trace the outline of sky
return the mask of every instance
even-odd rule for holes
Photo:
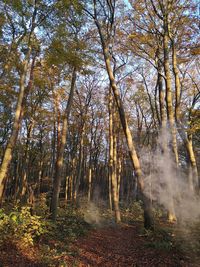
[[[132,7],[131,6],[129,2],[129,0],[124,0],[124,1],[128,8]]]

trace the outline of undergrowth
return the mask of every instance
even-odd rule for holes
[[[38,261],[46,266],[65,266],[64,263],[71,255],[74,262],[78,253],[71,246],[72,241],[76,240],[81,236],[86,234],[92,227],[101,227],[99,225],[86,222],[87,212],[91,212],[91,209],[69,205],[64,205],[58,211],[58,217],[56,223],[49,220],[49,212],[46,203],[45,196],[42,195],[41,198],[34,207],[34,215],[31,208],[27,206],[22,207],[18,206],[10,207],[4,210],[0,208],[0,247],[3,247],[4,243],[16,244],[21,248],[37,247],[39,252],[37,256]],[[153,208],[153,213],[155,221],[155,226],[154,231],[148,231],[143,228],[143,212],[141,202],[134,201],[127,207],[121,203],[121,214],[123,223],[134,224],[136,222],[141,230],[137,233],[146,239],[145,244],[146,248],[169,251],[180,250],[180,252],[187,252],[200,255],[200,223],[190,224],[184,230],[167,223],[164,212],[158,208]],[[103,227],[110,226],[109,222],[113,222],[113,213],[104,207],[95,207],[99,209],[98,214],[101,215],[100,221]],[[59,263],[59,265],[54,265]]]
[[[200,220],[196,222],[188,222],[187,224],[183,225],[179,225],[175,230],[176,239],[176,244],[177,248],[181,251],[184,251],[185,254],[189,256],[192,255],[193,259],[198,261],[199,263],[200,261]]]
[[[19,243],[24,246],[28,246],[33,245],[36,240],[42,235],[43,235],[48,232],[48,222],[47,222],[40,217],[36,215],[32,215],[31,212],[30,207],[25,207],[19,208],[21,209],[15,207],[9,214],[6,214],[4,210],[2,208],[0,211],[0,233],[1,237],[0,244],[1,246],[5,241],[8,242],[15,242]]]
[[[153,249],[160,250],[165,250],[169,251],[175,248],[173,237],[173,233],[172,229],[166,227],[166,228],[156,226],[154,230],[155,231],[151,231],[143,230],[143,234],[146,238],[147,242],[146,243],[146,247],[155,248]]]
[[[41,202],[36,205],[33,216],[31,207],[27,206],[19,207],[21,206],[14,206],[10,211],[6,211],[0,208],[0,234],[1,238],[0,243],[1,250],[13,247],[20,249],[20,251],[26,251],[31,247],[36,248],[38,254],[35,256],[40,264],[42,263],[46,266],[55,266],[55,262],[59,263],[61,267],[62,260],[69,255],[75,256],[77,252],[70,248],[70,244],[71,242],[87,232],[90,227],[84,220],[84,217],[81,211],[70,205],[64,208],[59,209],[57,221],[53,222],[48,218],[49,214],[43,202]]]

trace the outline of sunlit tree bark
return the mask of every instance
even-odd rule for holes
[[[115,100],[119,115],[122,127],[124,132],[128,147],[129,151],[130,158],[135,172],[135,174],[138,180],[138,184],[139,188],[140,196],[143,202],[144,212],[144,224],[145,228],[152,228],[153,224],[151,210],[151,204],[148,198],[145,196],[144,191],[144,181],[140,164],[133,140],[131,132],[128,123],[123,105],[118,88],[117,87],[113,72],[111,65],[111,63],[109,51],[109,46],[108,48],[109,43],[105,40],[105,37],[102,31],[102,28],[100,23],[98,19],[96,7],[96,0],[93,0],[94,8],[94,13],[92,16],[97,27],[99,35],[101,42],[105,63],[106,68],[110,82],[110,84]],[[110,8],[112,19],[114,18],[114,7],[110,2]]]
[[[172,94],[172,90],[171,75],[170,71],[169,54],[169,24],[168,19],[169,21],[168,13],[166,13],[164,18],[163,21],[164,35],[163,40],[164,60],[165,81],[166,87],[166,103],[168,120],[169,120],[170,129],[172,137],[172,144],[173,150],[175,157],[176,164],[178,165],[179,160],[178,153],[177,143],[176,136],[176,129],[175,124],[173,107]]]
[[[117,179],[117,171],[116,173],[117,167],[117,158],[116,139],[116,131],[114,127],[114,121],[116,124],[116,120],[115,122],[114,117],[116,117],[116,115],[114,115],[115,110],[112,93],[110,89],[109,96],[109,144],[109,182],[111,183],[110,186],[112,186],[112,194],[114,206],[115,216],[116,221],[118,224],[121,220],[119,205],[119,195]]]

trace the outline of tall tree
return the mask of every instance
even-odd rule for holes
[[[100,2],[98,7],[97,0],[93,0],[93,10],[92,14],[89,10],[85,9],[86,12],[93,18],[97,28],[101,42],[103,54],[107,72],[112,90],[116,103],[121,123],[126,139],[129,151],[130,158],[137,178],[141,197],[144,205],[144,224],[145,228],[151,228],[153,225],[150,203],[149,199],[144,195],[144,182],[141,168],[137,153],[135,147],[130,129],[128,123],[123,105],[118,88],[117,87],[113,72],[111,65],[111,60],[109,51],[109,47],[112,43],[112,36],[114,28],[115,14],[115,7],[116,1],[108,2],[104,3]],[[104,19],[108,20],[107,25],[102,25],[102,19],[98,15],[100,11],[108,15]]]
[[[12,152],[15,145],[20,127],[20,125],[22,117],[22,111],[23,103],[26,87],[26,82],[29,63],[32,51],[33,45],[33,37],[36,26],[37,6],[37,4],[35,0],[34,8],[29,19],[31,20],[31,24],[29,30],[25,29],[28,33],[26,37],[27,39],[27,45],[25,53],[25,57],[22,63],[22,67],[20,73],[20,78],[19,91],[17,103],[15,113],[14,121],[12,130],[11,135],[8,141],[4,154],[0,169],[0,202],[2,202],[3,193],[6,180],[7,171],[12,158]],[[26,25],[22,25],[25,27],[26,29]]]

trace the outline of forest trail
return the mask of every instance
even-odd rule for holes
[[[31,247],[21,250],[17,247],[7,244],[7,246],[1,248],[0,259],[0,266],[5,267],[199,267],[199,261],[194,261],[193,255],[186,255],[182,250],[182,252],[168,240],[163,236],[163,244],[159,236],[155,237],[155,233],[151,235],[150,231],[145,233],[139,222],[132,224],[122,224],[118,226],[106,226],[90,229],[85,235],[80,237],[75,240],[66,248],[63,245],[62,249],[63,253],[58,256],[53,255],[53,250],[49,251],[47,255],[50,261],[46,261],[44,255],[40,258],[41,252],[41,246]],[[52,240],[52,244],[60,241]],[[167,243],[171,245],[168,247]]]
[[[79,239],[75,242],[74,246],[78,251],[78,256],[76,256],[76,266],[83,267],[93,267],[97,266],[106,267],[127,267],[131,266],[136,267],[182,267],[199,266],[199,265],[188,263],[190,261],[174,249],[169,249],[171,250],[154,248],[150,244],[150,240],[144,235],[140,234],[142,228],[137,225],[123,225],[119,227],[111,227],[100,229],[90,231],[88,235]]]

